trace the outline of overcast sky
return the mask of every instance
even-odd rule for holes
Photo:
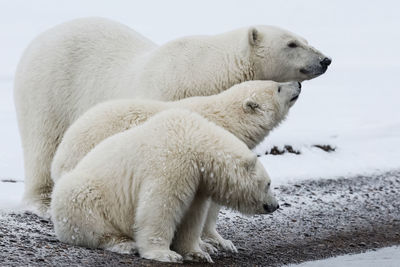
[[[181,36],[204,34],[214,34],[245,26],[263,24],[280,26],[303,36],[313,45],[332,57],[336,67],[378,65],[399,67],[400,27],[400,19],[398,13],[400,6],[396,1],[244,1],[203,0],[199,1],[178,0],[158,1],[153,0],[137,1],[70,0],[66,1],[41,0],[29,1],[14,0],[10,1],[0,0],[0,69],[0,76],[12,76],[22,51],[37,34],[55,25],[78,17],[101,16],[116,20],[128,25],[157,43],[161,44]]]

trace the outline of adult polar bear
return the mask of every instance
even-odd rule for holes
[[[24,201],[35,211],[40,214],[47,211],[53,184],[50,175],[50,167],[53,156],[68,126],[90,107],[102,101],[117,98],[148,98],[158,100],[176,100],[190,96],[215,94],[243,81],[250,80],[301,81],[314,78],[325,72],[331,60],[309,45],[303,38],[284,30],[275,27],[261,26],[245,28],[214,36],[187,37],[158,46],[124,25],[109,20],[98,18],[77,19],[60,25],[42,34],[33,41],[24,53],[17,70],[15,82],[15,102],[24,155],[25,173],[25,186]]]

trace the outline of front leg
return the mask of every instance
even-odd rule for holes
[[[182,262],[183,259],[181,255],[171,250],[170,246],[174,237],[175,230],[182,220],[183,216],[188,208],[195,194],[180,194],[180,197],[170,194],[162,195],[162,190],[166,187],[161,184],[157,188],[145,187],[143,188],[139,197],[138,205],[134,227],[135,235],[134,235],[138,250],[141,257],[148,259],[166,262]],[[184,192],[180,188],[176,188],[177,192]]]
[[[197,193],[187,212],[186,212],[174,238],[172,245],[172,249],[184,256],[184,260],[208,262],[212,263],[213,262],[209,254],[201,249],[201,240],[200,238],[207,212],[210,202],[210,198],[203,195],[199,193]]]
[[[129,238],[115,234],[113,235],[107,235],[103,237],[99,246],[99,248],[122,254],[135,254],[137,251],[137,247],[135,242]]]
[[[206,220],[204,226],[202,236],[203,241],[204,241],[216,247],[220,247],[225,250],[230,252],[237,253],[238,252],[232,241],[225,239],[217,232],[216,228],[216,224],[218,217],[219,212],[221,207],[217,204],[211,201]]]

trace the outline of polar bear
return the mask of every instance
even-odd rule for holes
[[[55,152],[67,128],[85,111],[96,104],[107,100],[119,98],[144,98],[167,101],[176,100],[192,96],[211,95],[216,94],[238,83],[249,80],[299,81],[315,78],[325,72],[331,60],[306,42],[306,40],[288,31],[273,26],[258,26],[244,28],[212,36],[184,37],[159,46],[124,25],[103,18],[84,18],[61,24],[38,36],[27,48],[18,66],[15,78],[14,97],[24,156],[25,178],[24,202],[29,205],[31,210],[41,215],[47,210],[53,185],[50,175],[50,166]]]
[[[155,114],[164,110],[174,108],[185,108],[196,112],[232,133],[247,145],[250,149],[253,148],[265,138],[273,128],[277,126],[286,116],[289,110],[298,99],[301,89],[301,84],[297,82],[279,83],[271,81],[249,81],[237,85],[217,95],[187,98],[176,102],[166,102],[134,99],[112,100],[97,105],[86,112],[73,123],[66,132],[55,154],[51,168],[51,175],[54,183],[67,172],[71,171],[84,156],[105,138],[133,127],[139,125]],[[216,230],[216,223],[220,207],[212,202],[208,209],[208,215],[204,226],[202,239],[207,242],[202,244],[208,251],[213,252],[218,248],[233,252],[238,251],[232,242],[223,238]]]
[[[199,245],[201,230],[208,198],[218,203],[240,211],[246,214],[263,214],[270,213],[280,207],[270,189],[270,178],[257,158],[246,145],[229,132],[193,112],[183,109],[171,109],[157,114],[141,125],[107,138],[87,154],[72,171],[63,176],[55,185],[51,203],[51,212],[57,237],[63,242],[93,248],[101,248],[122,253],[129,253],[136,249],[142,257],[162,261],[178,262],[184,259],[206,261],[212,262],[209,254],[201,250]],[[174,251],[169,250],[171,245]]]
[[[72,170],[83,157],[98,144],[107,137],[139,125],[155,114],[164,110],[174,108],[186,108],[199,114],[232,133],[242,141],[251,149],[261,142],[273,128],[283,121],[298,98],[301,91],[301,84],[297,82],[278,83],[273,81],[249,81],[238,84],[223,92],[213,96],[192,97],[172,102],[165,102],[152,100],[132,99],[126,99],[112,100],[101,103],[90,109],[78,118],[67,130],[55,154],[51,167],[51,176],[54,183],[63,175]]]

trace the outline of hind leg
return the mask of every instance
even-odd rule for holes
[[[23,201],[27,208],[40,216],[49,217],[49,208],[53,183],[50,172],[51,163],[55,152],[59,144],[65,129],[61,124],[52,125],[49,121],[42,122],[36,121],[32,117],[31,126],[31,130],[28,134],[21,130],[21,135],[24,155],[25,177],[25,188]]]

